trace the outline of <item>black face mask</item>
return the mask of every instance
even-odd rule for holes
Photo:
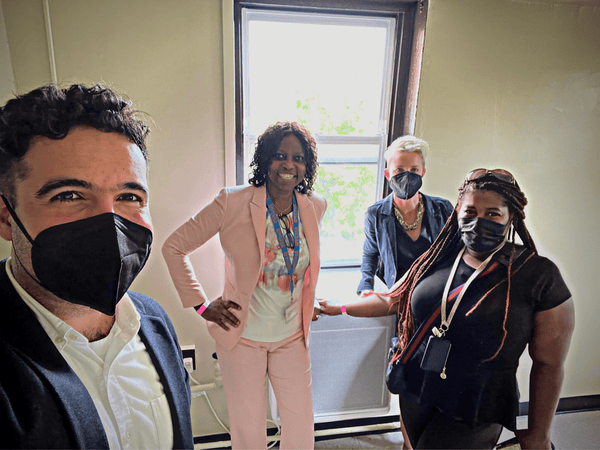
[[[406,200],[411,198],[418,192],[422,185],[422,177],[416,173],[405,171],[390,178],[389,184],[393,192],[398,198]]]
[[[32,264],[35,276],[29,274],[35,281],[58,297],[75,304],[84,305],[111,316],[115,314],[116,306],[145,264],[149,256],[152,242],[152,231],[113,213],[106,213],[88,218],[51,227],[42,231],[32,240],[8,202],[3,198],[12,217],[32,245],[31,254]]]
[[[494,250],[503,243],[508,225],[501,224],[484,218],[461,218],[459,221],[459,228],[463,242],[469,249],[480,253]]]

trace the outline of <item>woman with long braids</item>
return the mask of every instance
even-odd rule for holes
[[[405,375],[400,394],[400,405],[404,427],[414,449],[492,449],[495,445],[504,426],[515,433],[523,449],[551,449],[550,429],[559,399],[566,357],[574,324],[574,308],[570,293],[556,265],[539,254],[524,221],[527,200],[513,176],[504,169],[476,169],[469,173],[459,191],[459,199],[454,211],[431,248],[415,261],[403,279],[399,280],[385,297],[374,295],[362,302],[346,305],[346,313],[355,316],[375,316],[399,313],[399,348],[395,358],[405,365]],[[520,356],[528,345],[533,364],[530,375],[529,417],[527,430],[516,430],[519,401],[516,372]],[[324,314],[339,315],[341,307],[323,303]],[[517,234],[523,245],[514,242]]]

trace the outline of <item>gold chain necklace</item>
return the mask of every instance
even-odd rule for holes
[[[281,219],[282,216],[285,216],[289,214],[290,213],[284,213],[276,206],[274,202],[273,201],[273,205],[278,213],[280,214],[277,216]],[[286,207],[283,211],[289,210],[293,203],[293,199],[292,202],[287,208]]]
[[[414,223],[408,225],[404,220],[400,212],[397,208],[394,203],[394,210],[396,217],[400,224],[405,230],[410,231],[416,229],[419,225],[422,219],[424,210],[424,206],[423,197],[420,195],[419,208],[417,213],[417,217]]]

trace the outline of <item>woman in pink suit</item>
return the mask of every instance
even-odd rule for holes
[[[280,449],[312,449],[314,440],[310,366],[308,346],[310,321],[317,319],[318,303],[315,308],[315,287],[319,272],[319,227],[327,205],[323,198],[312,192],[317,166],[316,142],[307,130],[298,123],[283,122],[271,126],[259,137],[251,166],[250,186],[223,188],[213,201],[175,231],[163,245],[163,254],[184,307],[194,307],[208,323],[208,330],[215,341],[222,372],[228,407],[233,449],[267,449],[265,380],[268,375],[275,394],[282,428]],[[195,274],[188,255],[218,233],[226,259],[226,279],[222,296],[212,301],[208,300]]]

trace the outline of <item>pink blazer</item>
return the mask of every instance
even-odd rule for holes
[[[223,188],[213,201],[171,234],[164,243],[162,251],[173,281],[184,307],[191,307],[203,303],[207,298],[203,289],[196,276],[188,255],[201,246],[218,232],[221,244],[226,257],[225,284],[222,296],[224,300],[234,301],[241,306],[242,310],[231,310],[241,321],[240,327],[230,327],[230,331],[226,331],[213,322],[207,322],[209,333],[219,344],[227,349],[232,349],[238,341],[246,326],[250,299],[258,281],[260,268],[264,261],[264,253],[266,222],[266,187],[240,186]],[[325,199],[314,193],[309,196],[295,192],[300,216],[309,249],[310,263],[304,278],[302,297],[302,322],[306,347],[309,343],[309,328],[312,317],[316,286],[320,267],[320,259],[319,228],[327,206]],[[203,272],[200,277],[211,277],[211,272]]]

